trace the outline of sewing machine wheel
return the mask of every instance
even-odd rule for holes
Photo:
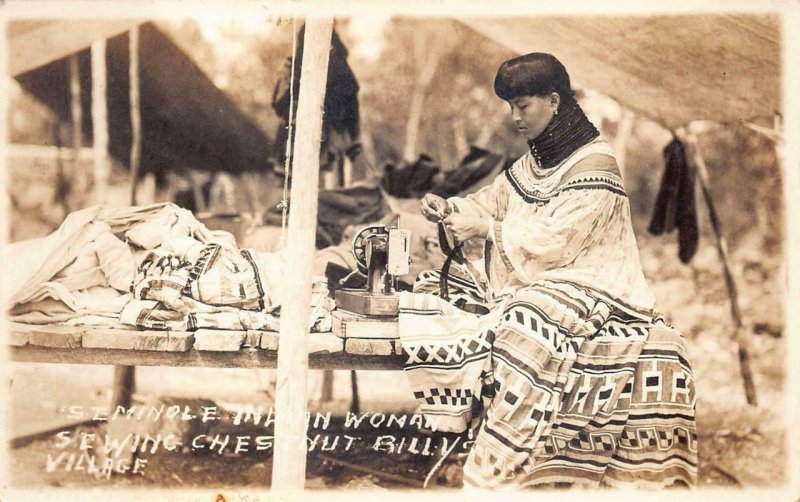
[[[374,225],[372,226],[368,226],[363,229],[354,237],[352,245],[352,251],[358,265],[359,271],[364,274],[367,274],[368,270],[366,259],[366,251],[365,240],[372,235],[379,235],[387,233],[385,226],[381,225]]]

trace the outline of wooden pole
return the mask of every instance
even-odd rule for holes
[[[102,204],[106,202],[110,169],[108,149],[109,138],[107,114],[107,98],[106,39],[101,39],[94,42],[91,47],[92,85],[92,111],[93,133],[94,167],[94,198],[96,203]]]
[[[747,341],[744,334],[744,325],[738,301],[738,293],[736,283],[731,270],[727,242],[722,233],[721,224],[718,217],[710,190],[710,178],[708,169],[697,145],[696,136],[689,134],[686,138],[692,156],[693,162],[697,169],[704,199],[707,205],[712,226],[715,233],[718,253],[723,265],[723,273],[730,300],[731,315],[734,323],[734,330],[733,339],[737,346],[740,370],[742,376],[745,394],[748,404],[753,406],[757,405],[757,397],[751,369],[749,351],[747,347]]]
[[[119,406],[129,408],[132,402],[132,397],[135,386],[135,366],[114,366],[114,375],[112,401],[112,405],[115,409]]]
[[[139,178],[141,150],[141,127],[140,94],[139,49],[139,26],[134,26],[129,33],[129,73],[131,137],[130,163],[131,181],[131,190],[130,199],[133,206],[137,205],[136,191]]]
[[[141,145],[140,124],[139,73],[139,33],[138,26],[131,29],[129,35],[129,54],[130,112],[132,136],[132,141],[130,155],[131,183],[130,203],[135,206],[137,204],[136,197],[136,189],[139,176],[139,168]],[[114,377],[112,403],[114,407],[121,406],[127,408],[131,406],[133,392],[135,388],[135,366],[116,366],[114,370]]]
[[[312,267],[315,239],[319,174],[319,152],[322,128],[322,115],[333,22],[330,18],[311,18],[306,21],[299,100],[297,112],[297,130],[293,158],[293,173],[290,198],[291,202],[288,225],[287,268],[291,273],[293,284],[282,307],[276,393],[275,449],[272,476],[273,490],[295,491],[304,489],[306,460],[306,402],[308,359],[308,344]]]
[[[80,153],[83,146],[83,112],[81,96],[81,89],[79,61],[77,53],[69,56],[70,117],[72,128],[72,159],[66,180],[69,190],[65,197],[64,203],[66,212],[70,213],[84,206],[87,188],[87,178],[80,168]]]
[[[79,71],[79,62],[77,54],[71,54],[68,59],[69,63],[70,91],[70,109],[72,129],[72,145],[74,149],[74,156],[76,160],[83,145],[83,131],[82,127],[83,115],[81,101],[81,85]]]
[[[351,381],[351,388],[352,398],[351,402],[350,411],[355,414],[360,413],[360,397],[359,393],[357,377],[357,373],[354,369],[350,371]]]
[[[94,42],[91,47],[92,87],[92,110],[94,166],[94,202],[103,205],[107,202],[108,183],[110,175],[110,168],[108,148],[109,138],[107,108],[107,96],[106,39],[101,39]],[[114,407],[119,406],[130,407],[132,396],[135,385],[135,376],[134,367],[128,366],[115,366],[114,373],[112,403]]]

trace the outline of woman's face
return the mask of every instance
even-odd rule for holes
[[[558,94],[553,92],[550,96],[522,96],[513,98],[508,101],[511,109],[512,118],[520,131],[527,140],[532,140],[538,137],[542,133],[549,123],[553,116],[558,106]]]

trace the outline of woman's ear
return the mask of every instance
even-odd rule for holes
[[[554,111],[558,110],[560,103],[560,95],[556,92],[551,92],[549,96],[550,100],[550,103]]]

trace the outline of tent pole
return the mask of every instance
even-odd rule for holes
[[[103,204],[107,202],[108,183],[110,174],[110,169],[108,148],[109,138],[107,108],[107,96],[106,39],[101,39],[94,42],[91,47],[92,89],[92,108],[94,167],[94,203]],[[112,399],[112,406],[130,407],[135,381],[134,367],[128,366],[116,366],[114,370],[114,377]]]
[[[287,245],[288,267],[293,283],[282,305],[276,388],[276,414],[274,456],[272,476],[272,486],[274,490],[296,491],[304,489],[306,462],[306,403],[308,360],[308,340],[313,252],[314,254],[319,176],[319,152],[322,128],[322,115],[333,22],[331,18],[308,18],[306,24],[299,99],[297,113],[297,133],[294,148]]]
[[[130,108],[132,135],[132,141],[130,157],[131,179],[131,205],[136,205],[136,187],[139,175],[140,135],[139,83],[138,32],[138,26],[131,29],[129,41],[130,59],[129,73],[130,77]],[[121,406],[127,408],[131,405],[133,391],[135,387],[135,366],[116,366],[114,370],[114,379],[112,403],[114,407]]]
[[[708,208],[710,220],[715,234],[718,253],[723,265],[723,273],[730,300],[730,308],[734,326],[733,339],[737,347],[740,370],[742,376],[745,394],[748,404],[752,406],[757,405],[757,397],[750,364],[750,357],[744,332],[744,325],[739,305],[737,288],[730,264],[727,242],[722,233],[721,226],[710,190],[710,178],[707,166],[700,152],[695,135],[687,135],[686,139],[691,151],[692,159],[698,173],[704,199]]]
[[[69,55],[70,105],[70,116],[72,128],[72,159],[67,182],[71,188],[65,199],[64,204],[68,214],[84,206],[79,199],[85,197],[87,181],[85,176],[80,167],[80,153],[83,146],[83,114],[81,98],[81,85],[79,71],[79,62],[77,53]]]
[[[130,105],[131,137],[130,165],[131,181],[131,192],[130,197],[132,206],[137,205],[136,191],[140,173],[141,141],[140,84],[139,59],[139,26],[134,26],[129,33],[129,71]]]
[[[77,54],[71,54],[68,59],[69,63],[70,91],[70,109],[72,129],[72,143],[74,151],[75,160],[77,161],[83,144],[82,116],[81,95],[81,85],[79,71],[79,62]]]

